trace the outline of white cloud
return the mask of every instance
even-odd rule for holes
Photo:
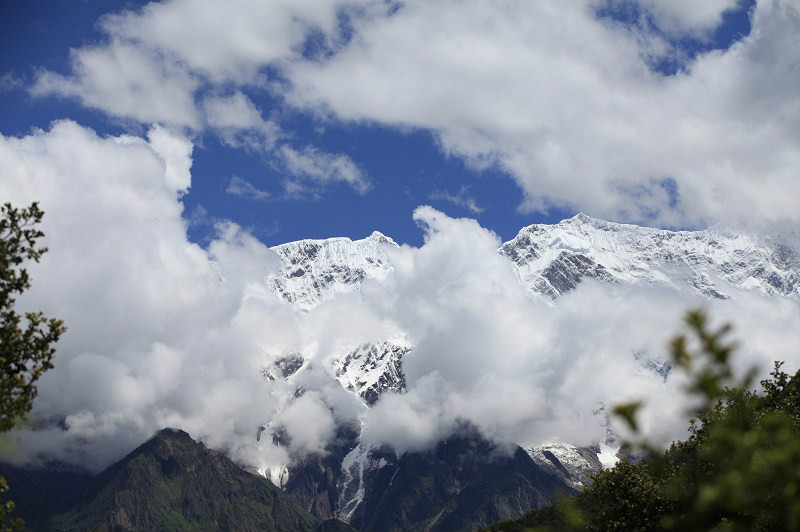
[[[69,328],[59,345],[54,368],[42,379],[33,416],[41,428],[23,436],[25,459],[41,452],[92,467],[106,466],[163,426],[181,426],[213,447],[230,449],[235,458],[247,455],[254,465],[285,452],[266,446],[257,450],[254,429],[265,420],[275,403],[258,369],[292,332],[294,320],[263,287],[262,276],[274,263],[274,255],[263,244],[229,224],[221,225],[207,252],[188,241],[178,194],[188,186],[191,147],[162,129],[151,130],[148,141],[128,136],[104,138],[68,120],[23,138],[0,137],[0,195],[19,206],[38,200],[46,214],[43,225],[49,251],[42,263],[30,266],[34,288],[19,301],[22,308],[39,309],[65,320]],[[223,283],[209,261],[213,259],[226,279]],[[57,427],[62,420],[68,430]]]
[[[368,181],[359,168],[345,155],[328,153],[313,146],[299,150],[284,142],[287,136],[275,121],[263,119],[260,109],[237,87],[263,87],[267,79],[260,72],[265,66],[294,59],[309,32],[316,31],[321,35],[335,33],[340,2],[281,1],[277,2],[238,1],[225,4],[172,0],[102,17],[100,26],[107,36],[106,43],[71,49],[71,72],[65,75],[41,70],[31,90],[35,96],[53,95],[78,99],[85,106],[99,109],[113,116],[145,123],[159,123],[195,131],[212,130],[228,145],[255,151],[264,155],[275,168],[287,173],[287,184],[293,195],[318,194],[330,182],[343,182],[363,194],[368,188]]]
[[[156,125],[152,127],[148,133],[148,141],[153,150],[163,159],[165,166],[165,177],[167,184],[175,189],[179,193],[185,193],[189,189],[191,182],[191,156],[193,149],[193,144],[187,139],[160,126]]]
[[[392,442],[400,448],[426,448],[466,420],[479,427],[482,432],[501,441],[536,444],[552,438],[585,445],[602,439],[609,406],[633,399],[645,399],[644,430],[662,444],[686,435],[688,401],[681,389],[685,376],[674,371],[667,383],[647,371],[633,355],[635,350],[669,361],[668,340],[681,329],[680,317],[689,306],[706,306],[716,323],[731,321],[743,345],[735,360],[739,372],[756,365],[764,377],[775,360],[786,360],[792,371],[800,365],[800,359],[792,347],[800,319],[800,307],[795,299],[766,297],[751,291],[735,291],[735,299],[709,302],[681,295],[664,288],[617,287],[586,281],[552,305],[545,301],[525,298],[510,263],[496,253],[499,239],[472,220],[449,218],[427,206],[416,210],[415,218],[426,230],[425,245],[418,249],[405,247],[397,252],[395,272],[385,282],[365,285],[365,303],[380,317],[406,330],[414,348],[403,361],[409,393],[384,397],[365,417],[365,438],[373,443]]]
[[[228,181],[225,192],[229,194],[251,200],[262,201],[268,199],[271,195],[266,191],[258,188],[244,179],[237,176],[232,176]]]
[[[36,95],[54,95],[78,99],[85,106],[99,109],[111,115],[147,123],[161,123],[194,128],[199,127],[200,121],[194,101],[194,91],[199,87],[199,81],[177,62],[133,44],[113,39],[105,45],[90,46],[71,50],[71,75],[65,76],[48,71],[41,71],[31,91]]]
[[[257,2],[242,0],[221,4],[210,1],[168,0],[102,18],[101,25],[108,42],[72,50],[73,66],[69,75],[41,72],[33,92],[69,96],[117,117],[217,131],[226,143],[250,149],[263,144],[272,163],[308,178],[288,181],[288,192],[307,195],[310,185],[340,181],[363,193],[368,187],[352,160],[293,145],[273,150],[281,128],[263,117],[241,90],[266,91],[305,110],[343,120],[377,122],[388,126],[432,130],[444,152],[480,167],[496,165],[516,180],[524,192],[523,211],[563,207],[614,219],[684,226],[753,218],[770,221],[797,220],[796,197],[800,114],[797,63],[800,8],[791,0],[760,0],[752,11],[753,33],[727,50],[702,53],[672,77],[653,72],[650,65],[664,59],[682,59],[682,52],[646,25],[631,27],[596,14],[609,5],[627,10],[627,0],[559,2],[406,1],[397,10],[380,2],[299,1]],[[738,6],[738,0],[684,1],[637,0],[666,34],[707,39],[725,12]],[[305,39],[313,34],[321,52],[306,60],[303,55]],[[344,38],[337,16],[345,12],[352,18],[352,39]],[[273,68],[290,81],[272,83],[264,68]]]
[[[223,4],[209,0],[169,0],[162,2],[151,2],[140,8],[107,15],[100,19],[100,28],[108,38],[105,43],[71,49],[71,72],[66,75],[45,71],[40,72],[32,92],[41,95],[53,94],[77,99],[87,106],[100,109],[111,115],[149,123],[165,123],[193,128],[203,128],[195,93],[203,87],[223,87],[247,85],[263,85],[266,78],[260,73],[264,66],[294,59],[308,32],[315,29],[326,34],[334,33],[337,22],[337,12],[343,2],[287,1],[260,2],[249,0],[236,0]]]
[[[2,94],[24,88],[25,84],[22,79],[21,79],[16,76],[11,72],[4,72],[0,77],[0,94]]]
[[[798,220],[798,211],[788,198],[796,197],[800,114],[797,68],[800,9],[794,1],[762,0],[753,11],[753,34],[727,50],[703,53],[683,72],[667,77],[650,70],[651,54],[663,47],[658,37],[595,16],[596,2],[483,2],[477,1],[407,2],[390,15],[356,20],[357,39],[326,61],[295,62],[286,70],[295,87],[289,95],[298,106],[315,109],[349,121],[375,121],[383,124],[434,130],[445,152],[465,158],[476,166],[497,165],[512,175],[525,192],[524,210],[563,206],[609,218],[682,225],[749,218]],[[727,4],[702,12],[705,8],[690,9],[697,24],[711,21]],[[672,12],[663,2],[651,5]]]
[[[723,15],[726,11],[734,9],[741,5],[741,0],[708,0],[701,2],[697,2],[690,0],[637,0],[640,4],[652,14],[657,24],[665,31],[680,33],[701,33],[717,26],[721,21]],[[616,2],[624,4],[626,0]]]
[[[242,147],[257,151],[269,152],[274,149],[277,141],[284,136],[278,124],[263,118],[260,111],[252,101],[240,91],[236,91],[232,95],[208,97],[202,102],[208,126],[215,129],[225,143],[234,147]]]
[[[454,194],[448,191],[436,190],[430,194],[429,198],[433,200],[442,200],[462,208],[475,215],[482,213],[485,209],[478,204],[474,197],[469,195],[469,190],[467,186],[462,186],[458,193]]]
[[[333,154],[322,151],[312,146],[306,146],[303,150],[298,150],[287,144],[282,146],[279,151],[279,166],[285,169],[296,180],[290,180],[287,184],[287,193],[291,196],[301,196],[307,194],[309,190],[305,183],[324,186],[339,182],[346,183],[359,193],[364,195],[371,187],[371,183],[359,167],[347,156],[343,154]],[[312,193],[317,188],[311,188]]]
[[[204,105],[208,125],[216,131],[224,142],[231,146],[250,150],[261,154],[267,158],[272,167],[285,176],[284,186],[288,197],[318,196],[324,189],[338,183],[344,183],[360,194],[366,193],[371,185],[368,178],[347,155],[330,153],[309,145],[300,151],[291,145],[288,137],[274,121],[264,119],[255,104],[243,93],[237,91],[229,96],[205,98]],[[238,195],[245,195],[258,199],[266,199],[264,194],[239,178],[233,178],[225,191]]]
[[[595,414],[599,404],[645,396],[648,400],[647,430],[665,442],[686,430],[677,377],[667,383],[646,374],[631,352],[645,347],[654,355],[661,355],[684,307],[694,303],[666,290],[611,287],[587,282],[555,303],[527,298],[509,262],[496,252],[500,239],[473,220],[450,218],[427,206],[413,214],[426,236],[421,248],[400,247],[392,258],[396,270],[384,283],[365,282],[362,297],[352,293],[329,301],[307,313],[295,313],[269,290],[262,278],[276,265],[276,254],[234,224],[220,221],[207,251],[188,241],[179,195],[188,185],[182,172],[191,166],[189,145],[164,129],[151,130],[148,141],[128,136],[103,138],[73,122],[63,121],[24,137],[0,137],[0,195],[17,205],[41,201],[48,254],[30,269],[34,288],[20,300],[21,309],[38,309],[63,319],[70,328],[58,346],[54,369],[44,375],[31,419],[34,429],[21,429],[18,460],[34,460],[45,455],[99,469],[124,455],[160,427],[180,427],[245,464],[263,468],[287,463],[292,453],[321,450],[336,424],[362,416],[368,442],[391,442],[400,448],[424,448],[468,420],[490,437],[531,444],[555,437],[584,444],[602,436],[604,416]],[[739,324],[738,334],[748,342],[739,359],[743,368],[756,361],[766,371],[773,359],[786,359],[790,370],[800,365],[793,348],[800,340],[800,310],[797,301],[742,291],[732,300],[709,303],[713,316]],[[370,411],[326,372],[324,362],[344,345],[394,336],[404,332],[414,348],[404,361],[409,393],[385,397]],[[258,371],[284,352],[300,349],[310,364],[295,383],[265,380]],[[284,427],[293,444],[288,450],[255,438],[258,426]],[[300,400],[292,400],[297,385],[307,390]]]
[[[104,17],[101,26],[110,35],[162,51],[170,55],[181,58],[189,67],[214,81],[232,81],[242,83],[257,81],[260,69],[267,64],[284,61],[295,57],[309,30],[316,29],[325,34],[333,33],[337,24],[337,11],[345,5],[360,3],[325,0],[278,0],[267,2],[252,0],[234,0],[221,4],[212,0],[168,0],[161,2],[151,2],[142,8]]]

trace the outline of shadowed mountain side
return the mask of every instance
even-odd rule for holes
[[[521,516],[530,509],[549,505],[560,496],[576,493],[557,478],[538,467],[524,450],[515,445],[509,452],[474,434],[450,438],[438,444],[434,450],[422,453],[405,453],[395,462],[380,469],[350,523],[360,530],[380,532],[409,530],[464,531],[474,530],[508,516]]]
[[[18,501],[18,515],[27,520],[30,530],[67,531],[105,531],[124,532],[165,530],[176,531],[277,531],[296,532],[322,530],[330,532],[353,530],[339,521],[323,522],[306,511],[294,500],[264,478],[245,471],[222,454],[206,448],[181,430],[164,429],[127,456],[95,477],[64,473],[30,472],[4,466],[2,472],[8,474],[11,484],[10,499]]]
[[[345,456],[358,444],[359,430],[354,424],[343,424],[338,427],[334,438],[326,446],[324,455],[315,453],[303,456],[296,457],[293,464],[289,467],[289,479],[285,487],[285,491],[300,503],[305,508],[314,515],[322,519],[329,519],[337,516],[342,476],[342,462]]]

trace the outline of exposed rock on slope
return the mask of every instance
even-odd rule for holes
[[[374,404],[382,394],[388,391],[400,392],[405,389],[405,376],[402,370],[402,358],[411,348],[410,344],[403,338],[396,338],[390,340],[363,344],[352,350],[348,350],[343,354],[330,361],[332,372],[345,388],[356,393],[370,406]]]

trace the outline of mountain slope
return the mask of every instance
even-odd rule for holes
[[[559,495],[576,493],[556,477],[539,468],[521,448],[514,446],[510,451],[499,447],[473,433],[452,437],[439,443],[435,449],[427,452],[408,452],[395,459],[386,453],[387,464],[373,472],[373,478],[365,488],[362,501],[350,516],[350,523],[360,530],[376,532],[414,530],[449,531],[469,531],[512,515],[520,516],[532,508],[538,508],[551,504]]]
[[[264,478],[245,471],[218,452],[210,450],[183,431],[164,429],[127,456],[98,475],[72,484],[73,495],[63,498],[63,489],[51,496],[38,497],[35,507],[25,507],[24,500],[19,512],[37,529],[52,531],[155,531],[160,530],[183,531],[213,531],[217,530],[258,531],[270,530],[291,532],[346,529],[346,524],[337,522],[325,523],[307,512],[295,501]],[[12,487],[11,498],[31,490],[24,483]]]

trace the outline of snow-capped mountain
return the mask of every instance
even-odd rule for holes
[[[556,224],[535,224],[523,228],[516,237],[500,246],[499,253],[512,261],[525,288],[532,293],[555,298],[575,288],[586,277],[610,283],[666,286],[684,292],[700,294],[712,298],[729,298],[730,287],[756,289],[763,293],[796,296],[800,293],[800,252],[777,237],[760,237],[714,228],[701,231],[671,231],[603,221],[580,214]],[[398,245],[390,238],[376,232],[364,239],[334,238],[323,240],[303,240],[273,247],[282,260],[280,270],[267,276],[267,284],[285,300],[303,310],[312,308],[327,298],[356,290],[365,278],[383,280],[393,269],[387,250]]]
[[[727,298],[736,289],[757,289],[763,293],[797,297],[800,293],[800,252],[776,237],[759,237],[713,228],[701,231],[672,231],[608,222],[580,214],[556,224],[535,224],[523,228],[516,237],[500,246],[499,253],[512,261],[521,281],[521,288],[538,297],[543,296],[554,299],[573,289],[586,277],[609,283],[663,286],[682,292],[710,298]],[[322,240],[303,240],[273,247],[282,261],[279,270],[267,276],[266,282],[280,297],[301,311],[308,311],[326,299],[358,290],[364,279],[384,280],[393,270],[389,252],[398,245],[392,239],[376,231],[365,239],[334,238]],[[404,340],[395,338],[358,346],[329,361],[329,369],[345,388],[354,392],[371,405],[387,390],[401,391],[405,385],[401,358],[414,347]]]
[[[777,239],[763,238],[713,228],[702,231],[671,231],[603,221],[580,214],[554,225],[535,224],[522,229],[516,237],[500,247],[500,253],[513,261],[522,281],[529,291],[555,298],[572,289],[584,278],[589,277],[605,282],[667,286],[683,292],[698,293],[710,298],[727,298],[730,287],[755,288],[766,294],[797,295],[800,291],[800,256],[796,250]]]
[[[357,289],[364,278],[384,279],[392,270],[392,266],[386,254],[387,248],[397,247],[396,242],[376,231],[367,238],[354,241],[348,238],[333,238],[321,240],[303,240],[280,245],[270,248],[278,254],[282,261],[279,270],[268,275],[266,281],[269,287],[284,300],[302,310],[309,310],[324,300],[337,294],[347,293]]]
[[[556,300],[587,278],[614,284],[660,286],[687,294],[709,298],[735,297],[738,289],[755,289],[765,294],[800,298],[800,250],[777,237],[760,237],[713,228],[702,231],[671,231],[607,222],[581,214],[553,225],[536,224],[523,228],[516,237],[500,246],[498,252],[512,262],[521,282],[519,288],[532,296]],[[298,241],[274,247],[282,262],[280,268],[266,278],[269,288],[300,312],[307,312],[329,298],[359,290],[364,279],[385,280],[392,272],[391,251],[399,246],[392,240],[377,232],[362,240],[343,238]],[[386,392],[403,392],[406,384],[402,366],[404,356],[414,348],[403,336],[353,344],[330,357],[324,364],[331,376],[371,407]],[[330,514],[348,520],[362,510],[357,510],[387,463],[379,450],[366,447],[356,439],[328,457],[337,456],[328,481]],[[612,436],[592,447],[579,448],[564,442],[550,442],[524,450],[537,467],[574,490],[584,487],[591,473],[616,462],[619,445]],[[263,370],[267,379],[289,378],[302,371],[308,357],[294,352],[285,354]],[[671,368],[667,362],[649,357],[646,353],[631,353],[642,364],[642,371],[666,380]]]

